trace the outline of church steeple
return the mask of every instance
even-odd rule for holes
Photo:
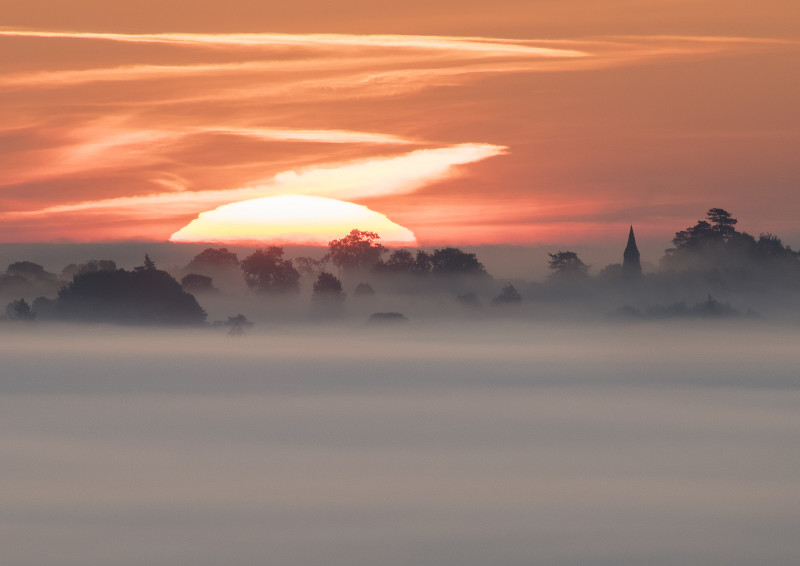
[[[640,254],[636,242],[633,229],[631,225],[629,233],[628,242],[623,254],[623,269],[626,274],[635,275],[640,275],[642,271],[640,261]]]

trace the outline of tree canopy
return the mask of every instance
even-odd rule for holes
[[[465,252],[457,248],[449,247],[448,248],[436,249],[430,258],[431,272],[436,275],[488,275],[484,266],[477,258],[476,254]]]
[[[738,222],[729,212],[721,208],[710,208],[706,214],[706,220],[700,220],[693,226],[677,232],[672,241],[674,249],[666,251],[671,252],[696,249],[727,243],[741,234],[736,231],[735,226]]]
[[[223,269],[239,269],[239,260],[236,253],[231,252],[226,248],[207,248],[193,258],[186,267],[186,271],[196,273],[203,273],[209,270],[213,271]]]
[[[549,259],[548,263],[549,267],[552,271],[552,276],[558,279],[565,278],[576,279],[580,279],[588,277],[588,267],[578,256],[576,252],[570,251],[560,251],[556,253],[548,253]]]
[[[181,279],[181,285],[186,292],[195,293],[214,293],[219,291],[212,284],[212,278],[201,274],[189,273]]]
[[[362,269],[368,269],[377,264],[381,256],[387,249],[376,241],[380,239],[378,233],[353,229],[345,238],[329,241],[329,250],[327,257],[334,265],[345,270]]]
[[[16,275],[31,280],[38,280],[46,279],[50,280],[55,279],[55,275],[45,271],[44,267],[38,264],[28,261],[20,261],[10,264],[7,268],[6,273],[10,275]]]
[[[0,274],[0,296],[7,298],[18,296],[34,297],[38,295],[54,296],[59,289],[59,282],[56,275],[45,270],[43,266],[29,261],[18,261],[9,265],[4,274]]]
[[[432,266],[432,255],[422,250],[417,250],[415,254],[408,250],[402,249],[392,251],[385,261],[379,261],[375,266],[375,271],[379,273],[392,274],[406,274],[423,275],[431,272]]]
[[[284,251],[281,246],[271,246],[257,250],[242,261],[241,266],[245,281],[251,289],[261,292],[298,292],[299,288],[300,273],[294,268],[291,260],[283,259]]]
[[[116,263],[112,260],[96,260],[92,259],[79,264],[73,263],[66,266],[61,273],[61,280],[68,281],[76,276],[87,272],[104,271],[113,271],[117,269]]]
[[[313,293],[316,298],[332,299],[344,299],[343,287],[341,281],[331,273],[322,271],[319,275],[313,286]]]
[[[762,233],[757,239],[746,232],[738,232],[735,227],[738,222],[729,212],[721,208],[710,208],[706,214],[707,220],[700,220],[693,226],[677,232],[672,241],[674,247],[666,250],[662,265],[670,270],[701,270],[718,269],[722,273],[734,271],[738,279],[750,272],[750,279],[757,273],[760,278],[767,274],[776,275],[776,270],[783,272],[783,276],[800,269],[800,261],[797,253],[783,243],[778,237],[768,233]]]
[[[69,320],[96,321],[135,324],[199,324],[205,322],[206,314],[197,302],[194,296],[184,291],[179,283],[167,272],[155,269],[141,269],[132,271],[121,270],[88,272],[78,275],[59,291],[56,303],[57,317]]]

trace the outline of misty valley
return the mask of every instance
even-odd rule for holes
[[[163,270],[149,254],[130,270],[109,259],[74,262],[55,275],[29,259],[11,263],[0,283],[8,305],[0,333],[0,444],[3,448],[0,535],[4,562],[20,566],[280,564],[285,566],[530,565],[794,564],[799,560],[800,456],[800,352],[797,347],[798,255],[774,236],[738,233],[732,217],[712,208],[710,220],[678,233],[659,270],[643,270],[632,228],[620,263],[592,275],[576,251],[554,251],[548,256],[548,277],[541,281],[493,278],[475,254],[457,248],[384,250],[375,234],[355,230],[316,256],[290,257],[277,245],[239,256],[227,248],[207,248],[178,268]]]

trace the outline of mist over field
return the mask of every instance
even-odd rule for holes
[[[553,0],[267,1],[245,0],[5,0],[0,18],[0,566],[800,566],[800,166],[800,0]]]
[[[800,562],[800,450],[800,377],[796,326],[753,321],[687,321],[578,324],[537,320],[412,320],[393,328],[349,320],[316,324],[261,323],[237,338],[206,328],[189,330],[53,324],[0,324],[0,444],[3,448],[0,470],[0,543],[5,563],[17,565],[349,565],[557,565],[790,564]]]

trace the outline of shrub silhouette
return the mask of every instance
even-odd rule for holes
[[[356,287],[354,291],[354,296],[362,297],[369,296],[374,296],[375,292],[372,286],[368,283],[360,282]]]
[[[36,313],[32,311],[31,307],[24,298],[12,302],[7,305],[5,311],[8,319],[16,321],[32,321],[36,319]]]
[[[522,301],[522,297],[515,287],[511,283],[506,284],[498,295],[492,299],[492,304],[496,306],[499,305],[521,303]]]
[[[179,283],[169,273],[153,268],[145,268],[129,272],[124,270],[88,272],[77,276],[59,292],[56,307],[58,318],[69,320],[108,322],[127,324],[200,324],[205,321],[206,313],[197,302],[194,296],[184,291]]]
[[[370,315],[368,322],[371,324],[389,324],[406,323],[409,319],[401,313],[397,312],[377,312]]]
[[[315,301],[336,302],[340,302],[344,300],[346,295],[343,293],[341,281],[331,273],[322,271],[313,285],[313,297]]]
[[[317,318],[323,319],[338,318],[343,316],[346,295],[342,290],[342,285],[340,280],[332,274],[322,271],[313,285],[312,304],[312,315]]]

